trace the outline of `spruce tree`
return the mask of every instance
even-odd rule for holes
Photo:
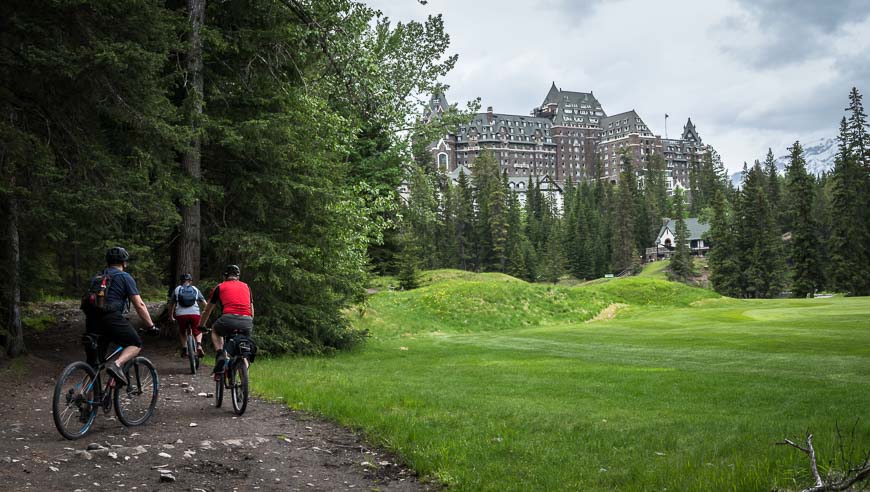
[[[419,287],[420,248],[418,246],[418,241],[411,230],[407,230],[402,235],[401,239],[402,249],[398,258],[398,270],[397,279],[402,290],[411,290]]]
[[[490,255],[489,269],[503,273],[507,265],[506,244],[508,232],[508,213],[507,209],[508,205],[507,193],[509,192],[507,172],[505,171],[502,176],[502,180],[493,180],[489,185],[489,189],[486,194],[488,202],[488,207],[490,214],[490,231],[491,245],[492,249]]]
[[[792,277],[791,292],[794,297],[813,297],[822,284],[823,277],[820,263],[818,228],[813,211],[813,203],[815,198],[814,179],[806,172],[806,164],[800,142],[796,141],[791,148],[790,159],[786,172],[786,206],[788,215],[792,220],[790,248],[790,255],[792,267]]]
[[[636,200],[637,194],[636,178],[631,160],[627,152],[622,152],[620,157],[622,169],[617,187],[618,198],[613,216],[612,259],[614,270],[619,271],[627,269],[632,265],[633,252],[637,246],[636,236],[637,204]]]
[[[741,273],[739,261],[740,256],[736,242],[732,213],[723,191],[719,190],[715,196],[712,206],[713,212],[707,239],[711,245],[708,255],[708,263],[710,270],[710,281],[715,291],[725,296],[736,297],[741,296]]]
[[[744,273],[744,296],[752,298],[768,298],[779,294],[783,286],[784,265],[781,236],[777,230],[767,197],[766,180],[759,161],[755,161],[754,166],[746,171],[739,201],[737,224],[738,246],[741,252],[741,268]]]
[[[774,155],[771,148],[769,148],[763,166],[764,174],[767,181],[767,191],[769,204],[773,212],[776,224],[781,232],[786,232],[790,227],[785,225],[788,215],[783,210],[781,206],[781,180],[779,176]]]
[[[474,222],[475,218],[474,211],[473,194],[467,177],[461,169],[457,182],[456,205],[456,217],[455,221],[456,233],[456,247],[458,258],[458,267],[464,270],[473,270],[475,266],[476,247]]]
[[[865,189],[866,175],[855,154],[856,149],[860,149],[860,145],[853,142],[853,134],[845,117],[841,121],[839,139],[839,148],[831,178],[831,235],[828,247],[830,254],[830,281],[833,289],[851,295],[866,295],[870,289],[868,278],[868,250],[867,246],[868,227],[866,222],[865,197],[863,193]]]
[[[681,189],[677,188],[674,193],[672,207],[675,224],[675,250],[669,268],[672,279],[682,282],[686,282],[693,274],[693,264],[689,244],[689,232],[686,223],[686,218],[685,203],[683,193]]]

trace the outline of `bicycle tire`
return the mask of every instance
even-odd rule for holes
[[[215,407],[219,409],[222,405],[224,388],[224,373],[220,373],[215,375],[216,376],[215,383]]]
[[[145,357],[137,357],[124,365],[124,373],[128,380],[128,384],[121,387],[115,387],[114,396],[115,413],[122,424],[129,427],[142,425],[150,419],[157,405],[159,393],[159,377],[153,363]],[[143,396],[147,399],[147,392],[151,393],[147,408],[139,417],[134,417],[126,412],[127,405],[122,405],[122,397],[126,396],[132,401],[133,396]],[[140,369],[144,367],[145,373]]]
[[[85,362],[79,361],[68,365],[62,372],[56,383],[53,394],[52,409],[53,419],[56,427],[62,436],[69,440],[76,440],[86,435],[91,429],[96,417],[99,405],[94,404],[92,395],[90,399],[90,412],[82,426],[75,432],[68,431],[65,425],[76,413],[67,413],[74,411],[69,401],[64,405],[64,396],[71,393],[64,391],[65,383],[76,371],[82,370],[87,377],[80,385],[90,384],[90,390],[80,395],[75,404],[81,419],[82,411],[81,403],[88,401],[87,393],[96,394],[96,373],[92,367]]]
[[[198,360],[196,347],[196,343],[195,339],[190,331],[188,331],[187,338],[187,352],[190,369],[192,375],[196,375],[197,370],[198,366]]]
[[[233,369],[231,374],[232,380],[232,400],[234,412],[240,416],[244,414],[248,403],[248,369],[243,358],[237,358],[233,365]]]

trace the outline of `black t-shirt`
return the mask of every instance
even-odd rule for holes
[[[115,306],[119,306],[119,310],[123,311],[126,310],[127,302],[130,296],[135,295],[141,295],[136,283],[131,275],[114,267],[110,267],[105,270],[105,273],[111,276],[111,283],[106,294],[106,301],[108,305]]]

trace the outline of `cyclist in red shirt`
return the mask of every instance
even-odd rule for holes
[[[240,281],[240,268],[236,265],[228,265],[223,273],[225,281],[215,287],[210,296],[206,307],[199,324],[200,330],[204,327],[216,305],[222,306],[222,314],[214,323],[211,337],[216,351],[215,372],[220,372],[223,368],[223,337],[232,335],[233,331],[239,331],[249,336],[253,327],[254,308],[250,288],[246,283]]]

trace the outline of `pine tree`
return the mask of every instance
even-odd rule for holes
[[[732,215],[724,193],[720,190],[716,195],[712,204],[713,212],[707,239],[712,246],[708,254],[708,262],[710,270],[710,281],[714,289],[723,296],[737,297],[741,296],[741,272],[739,262],[739,252],[737,247]]]
[[[637,193],[636,179],[631,160],[627,152],[622,152],[621,157],[622,171],[617,189],[618,195],[618,201],[614,210],[613,220],[612,255],[613,266],[618,272],[630,267],[632,263],[633,251],[636,247]]]
[[[813,297],[822,284],[823,278],[818,247],[820,242],[817,235],[818,229],[813,212],[813,204],[815,196],[813,178],[806,172],[806,164],[800,142],[796,140],[791,149],[790,159],[786,173],[786,207],[792,220],[790,248],[790,255],[792,266],[792,281],[791,290],[794,297]]]
[[[540,279],[545,282],[554,283],[558,282],[565,269],[565,260],[563,254],[560,236],[560,232],[557,227],[554,227],[548,238],[545,252],[540,261]]]
[[[490,256],[489,268],[495,271],[504,272],[507,265],[506,244],[508,232],[508,212],[507,193],[509,193],[507,172],[505,171],[502,176],[502,181],[494,180],[490,183],[488,192],[486,193],[490,215],[490,235],[492,243],[492,250]]]
[[[419,279],[420,249],[417,244],[417,240],[414,236],[414,232],[408,231],[403,234],[401,239],[402,249],[398,259],[399,263],[397,279],[402,290],[411,290],[419,287]]]
[[[860,149],[860,145],[853,142],[853,133],[845,117],[841,121],[839,139],[839,148],[831,178],[831,235],[828,247],[830,254],[830,282],[833,289],[852,295],[866,295],[870,289],[868,283],[868,252],[867,244],[868,228],[866,221],[865,198],[863,194],[865,189],[866,175],[855,155],[855,150]]]
[[[681,189],[677,188],[674,193],[672,209],[676,225],[675,238],[675,250],[669,267],[670,273],[672,278],[678,281],[685,282],[693,275],[693,263],[689,246],[689,232],[686,223],[686,217],[684,197]]]
[[[764,174],[767,181],[767,191],[769,204],[773,212],[776,224],[781,232],[786,232],[790,229],[790,225],[786,226],[788,214],[783,211],[781,205],[781,180],[779,176],[774,155],[771,148],[769,148],[763,166]]]
[[[643,239],[645,247],[653,244],[662,226],[662,219],[669,216],[669,201],[667,191],[667,187],[666,162],[662,156],[655,154],[649,158],[649,162],[644,185],[644,199],[647,208],[648,222],[648,229]]]
[[[458,257],[458,267],[464,270],[473,270],[475,266],[476,246],[474,220],[475,221],[473,194],[467,177],[461,169],[457,183],[456,206],[457,211],[455,220],[456,228],[456,246]]]
[[[438,199],[432,176],[421,167],[414,165],[410,168],[409,183],[409,194],[408,201],[403,211],[404,220],[413,233],[414,240],[417,242],[415,251],[419,254],[420,265],[425,268],[436,268],[438,233],[439,226],[438,221],[439,212],[438,207]]]
[[[741,268],[744,273],[744,281],[743,288],[744,296],[752,298],[768,298],[779,294],[782,288],[785,265],[784,266],[781,236],[776,229],[767,196],[766,181],[760,162],[756,161],[754,166],[746,171],[738,207],[737,228],[738,246],[741,252]]]
[[[442,189],[439,211],[438,248],[439,267],[444,268],[459,268],[458,261],[459,255],[457,247],[457,238],[456,219],[458,211],[457,208],[457,187],[448,179],[445,183]]]
[[[505,255],[507,259],[507,273],[518,278],[525,278],[527,271],[524,253],[522,248],[525,241],[525,236],[523,231],[522,216],[522,212],[518,195],[515,191],[510,191],[508,199],[507,220],[507,234],[505,244]]]

